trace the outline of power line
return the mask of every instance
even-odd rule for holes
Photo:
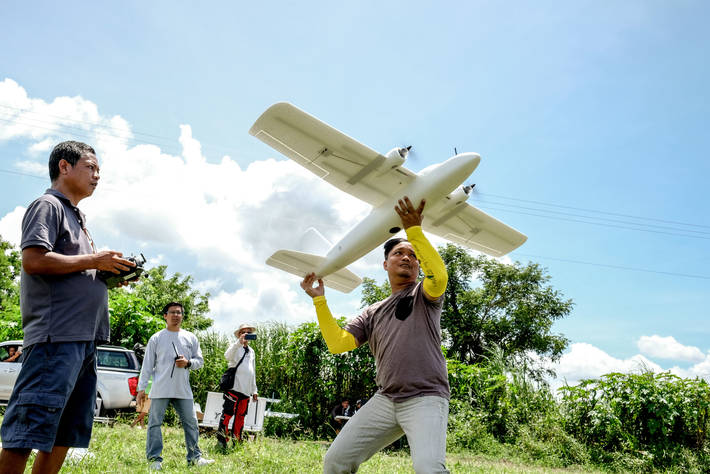
[[[649,226],[646,224],[642,224],[630,222],[611,220],[613,222],[620,222],[627,225],[619,225],[600,222],[595,222],[586,220],[565,218],[552,215],[539,214],[528,212],[478,205],[482,209],[488,211],[508,212],[566,222],[573,222],[609,228],[616,228],[651,233],[684,237],[706,240],[710,240],[710,234],[706,232],[671,228],[660,226],[653,226],[667,229],[680,231],[678,232],[668,232],[660,230],[641,228],[641,226]],[[45,180],[45,177],[15,171],[6,169],[0,169],[0,172],[30,177]],[[549,211],[512,205],[506,206],[515,207],[522,209],[533,209],[542,212],[553,212],[560,214],[575,216],[583,218],[596,219],[600,219],[593,216],[581,216],[573,214],[561,213],[554,211]],[[688,234],[683,232],[691,232],[703,234],[708,234],[709,236]],[[501,205],[507,205],[502,203],[497,203]]]
[[[628,230],[633,230],[643,232],[660,234],[685,237],[706,240],[710,240],[710,237],[688,234],[677,232],[670,232],[619,225],[596,222],[592,222],[579,219],[572,219],[540,214],[519,211],[508,209],[504,209],[486,206],[479,206],[481,209],[502,212],[508,212],[518,214],[544,218],[568,222],[574,222],[610,228],[618,228]],[[629,223],[629,225],[636,225],[640,226],[644,224]]]
[[[38,112],[28,109],[24,109],[3,104],[0,104],[0,107],[17,111],[19,113],[31,114],[40,116],[41,117],[49,117],[76,124],[85,125],[92,127],[97,127],[115,131],[125,131],[112,126],[97,122],[92,122],[51,114]],[[131,130],[131,137],[124,137],[127,138],[133,138],[134,135],[142,135],[150,138],[154,138],[162,140],[171,141],[174,139],[144,132],[136,131]],[[45,120],[34,118],[29,119],[45,122],[49,122]],[[5,114],[9,116],[9,112],[0,112]]]
[[[0,107],[21,113],[37,115],[41,117],[49,117],[76,124],[99,128],[106,131],[100,135],[113,137],[151,145],[172,147],[175,139],[145,132],[131,130],[130,135],[120,134],[126,131],[103,123],[85,121],[11,106],[0,103]],[[710,229],[710,225],[683,222],[657,218],[640,216],[552,203],[487,193],[477,192],[479,196],[496,198],[557,208],[593,213],[639,220],[643,220],[699,228]],[[696,231],[689,229],[680,229],[604,218],[592,216],[583,216],[576,214],[568,214],[558,211],[520,206],[513,204],[490,201],[485,201],[492,204],[542,212],[546,212],[608,221],[631,225],[655,227],[663,229],[706,234],[710,235],[710,232]],[[0,118],[0,120],[11,123],[19,123],[31,127],[40,128],[56,132],[58,128],[80,133],[83,138],[93,138],[85,134],[87,130],[37,118],[27,117],[31,120],[53,125],[55,127],[48,127],[25,122],[20,122],[15,115],[0,110],[0,114],[4,114],[14,120]],[[152,141],[138,139],[135,135],[141,135],[148,138],[161,140],[167,143],[156,143]],[[227,150],[231,150],[221,145],[207,144],[200,142],[201,146],[208,146]]]
[[[662,271],[616,265],[606,264],[569,259],[535,255],[520,253],[515,250],[512,254],[525,257],[558,261],[563,262],[602,267],[639,272],[651,273],[697,279],[710,280],[710,276],[698,275],[673,272]]]
[[[614,219],[587,215],[583,215],[533,207],[523,206],[508,203],[484,200],[480,202],[521,210],[504,209],[481,205],[482,209],[507,212],[568,222],[574,222],[610,228],[615,228],[709,240],[710,232]],[[578,210],[583,212],[622,217],[638,220],[644,220],[676,225],[710,229],[710,226],[669,220],[631,215],[544,202],[486,193],[477,193],[482,196],[488,196],[520,202],[564,209]],[[0,104],[1,107],[24,113],[56,118],[65,121],[106,130],[108,132],[92,132],[97,135],[113,137],[163,147],[167,145],[140,140],[133,136],[111,133],[120,130],[107,125],[48,114],[43,114],[26,109]],[[30,120],[52,125],[51,127],[20,121],[16,116],[10,116],[12,120],[0,117],[0,121],[24,125],[29,127],[45,129],[55,133],[60,133],[65,130],[83,138],[94,138],[86,133],[92,133],[84,129],[63,124],[57,124],[40,118],[24,117]],[[167,137],[141,132],[132,133],[150,138],[173,141]],[[32,177],[44,180],[46,178],[24,173],[8,170],[0,170],[6,173]],[[564,218],[560,216],[575,217],[579,219]],[[0,115],[8,113],[0,110]],[[525,212],[523,211],[534,211],[538,213]]]
[[[689,232],[710,235],[710,232],[689,229],[685,229],[654,224],[646,224],[624,220],[615,219],[579,214],[537,208],[492,201],[482,200],[480,202],[522,209],[562,215],[576,217],[595,219],[601,221],[611,222],[631,225],[651,227],[660,229],[673,230],[684,232]]]
[[[638,216],[626,214],[583,208],[558,204],[553,204],[541,201],[529,200],[505,196],[479,192],[478,194],[482,196],[488,196],[522,202],[548,206],[595,213],[631,218],[641,220],[649,220],[664,223],[682,225],[686,226],[706,228],[710,229],[710,225],[705,225],[668,220],[656,218]]]
[[[169,143],[156,143],[138,139],[127,136],[98,131],[91,132],[91,131],[79,128],[45,121],[46,124],[55,125],[51,127],[47,126],[39,125],[15,119],[9,119],[0,117],[0,121],[14,124],[18,124],[37,129],[47,130],[55,134],[67,134],[89,140],[98,137],[105,137],[116,138],[139,144],[145,144],[157,146],[172,152],[178,151],[178,147]],[[37,119],[29,118],[31,120],[40,121]]]
[[[37,175],[9,170],[4,169],[0,169],[0,172],[17,175],[30,177],[45,180],[49,179],[48,178],[48,176],[42,177]]]
[[[21,113],[37,115],[41,117],[48,117],[79,125],[85,125],[89,127],[97,127],[105,130],[104,135],[133,141],[139,143],[173,147],[175,137],[167,137],[137,130],[131,129],[130,132],[131,136],[119,135],[119,133],[125,133],[125,129],[120,129],[103,123],[91,122],[57,115],[37,112],[32,110],[15,107],[4,104],[0,104],[0,106]],[[234,148],[200,141],[200,145],[205,148],[209,148],[226,152],[238,152]],[[28,119],[46,123],[55,124],[54,121],[43,120],[42,118],[27,117]],[[0,110],[6,117],[15,118],[18,114]],[[63,127],[68,129],[77,128],[67,125],[57,124],[58,127]],[[135,136],[147,137],[147,139],[140,139]],[[24,123],[25,125],[34,126],[30,124]],[[163,143],[155,143],[156,140]],[[39,126],[37,128],[48,128]],[[17,122],[16,119],[11,122]]]

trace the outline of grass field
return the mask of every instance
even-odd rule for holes
[[[212,473],[320,473],[322,469],[322,460],[328,446],[328,442],[282,440],[260,436],[225,453],[216,449],[215,439],[211,433],[203,433],[200,437],[200,446],[205,456],[215,460],[214,464],[201,468],[187,468],[183,435],[181,427],[163,427],[164,438],[163,471],[176,473],[202,471]],[[146,429],[132,428],[127,424],[117,423],[112,426],[95,425],[88,456],[79,462],[66,461],[61,473],[132,473],[148,471],[148,464],[145,458],[145,447]],[[496,459],[464,452],[447,454],[447,466],[452,473],[502,473],[593,472],[568,469],[555,469],[525,464],[517,460]],[[410,457],[406,451],[388,451],[379,453],[362,465],[358,473],[413,473]],[[30,472],[32,457],[25,472]]]

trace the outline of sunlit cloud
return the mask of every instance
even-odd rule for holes
[[[548,365],[556,372],[556,378],[551,381],[551,388],[556,389],[565,384],[575,385],[584,379],[593,379],[612,372],[629,373],[647,370],[655,372],[663,371],[661,366],[640,354],[624,359],[619,359],[588,343],[575,343],[570,346],[569,351],[564,354],[557,363]]]
[[[650,357],[699,363],[706,359],[706,355],[698,348],[693,346],[686,346],[678,342],[672,336],[664,337],[655,335],[651,336],[641,336],[637,344],[639,350]]]

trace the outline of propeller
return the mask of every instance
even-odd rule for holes
[[[399,148],[398,152],[401,157],[406,160],[409,154],[412,147],[411,144],[410,146],[402,147]]]
[[[401,149],[405,153],[403,157],[407,160],[407,162],[414,164],[418,161],[418,156],[414,149],[412,145],[407,146],[403,147]]]

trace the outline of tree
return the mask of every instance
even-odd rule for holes
[[[21,267],[21,260],[20,253],[7,241],[3,240],[0,235],[0,311],[5,311],[16,303],[19,304],[19,278]]]
[[[466,363],[481,362],[494,347],[500,348],[506,356],[514,357],[524,355],[529,351],[558,360],[569,341],[564,336],[551,333],[552,323],[568,315],[573,305],[572,301],[563,299],[561,294],[546,283],[551,279],[537,263],[506,265],[485,256],[472,257],[465,249],[451,244],[439,248],[439,252],[446,264],[449,276],[442,315],[442,328],[445,332],[448,349],[447,355]],[[474,278],[481,282],[479,287],[471,288]]]
[[[208,298],[210,293],[201,293],[197,290],[192,288],[193,278],[188,275],[183,277],[180,273],[176,273],[170,277],[167,276],[167,266],[162,265],[150,269],[143,274],[137,283],[135,283],[132,290],[135,295],[146,301],[146,310],[153,315],[162,315],[162,310],[165,304],[172,301],[180,302],[184,306],[185,317],[182,327],[187,330],[196,331],[204,330],[210,327],[214,321],[205,315],[209,310]]]
[[[19,278],[21,267],[21,260],[20,253],[8,242],[4,240],[0,237],[0,340],[22,339],[23,335],[19,302]]]
[[[131,348],[137,343],[146,344],[151,335],[165,327],[165,322],[160,314],[150,312],[148,302],[128,289],[116,288],[109,291],[110,329],[110,344]]]
[[[364,276],[362,283],[361,309],[365,307],[385,299],[391,295],[391,288],[388,280],[384,281],[381,285],[377,285],[375,280]]]

